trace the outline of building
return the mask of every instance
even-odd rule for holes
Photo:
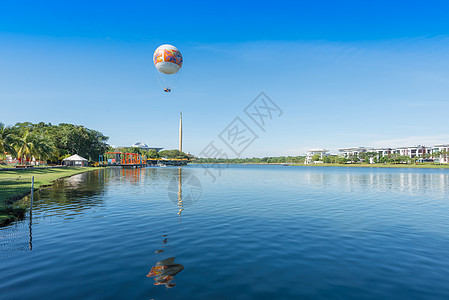
[[[397,153],[401,156],[407,156],[411,158],[417,157],[421,157],[427,154],[430,154],[431,152],[431,148],[419,145],[418,146],[404,147],[402,147],[396,148]]]
[[[369,152],[372,152],[376,153],[379,158],[387,156],[391,154],[397,153],[397,150],[393,148],[376,148],[374,149],[373,149]]]
[[[164,148],[160,148],[150,147],[146,144],[142,142],[138,141],[140,142],[137,142],[130,147],[136,147],[146,151],[151,150],[156,150],[158,152]]]
[[[346,158],[351,158],[349,157],[357,156],[362,153],[370,152],[374,152],[374,148],[360,147],[356,147],[358,148],[345,148],[339,149],[340,155],[341,155]]]
[[[329,150],[325,149],[310,149],[306,155],[306,157],[305,164],[309,164],[313,163],[313,156],[318,155],[320,156],[320,160],[322,160],[324,156],[329,156]]]
[[[436,145],[432,147],[431,152],[436,162],[438,160],[439,163],[449,163],[449,144],[444,144],[440,145]]]
[[[360,147],[344,148],[339,149],[339,155],[350,160],[353,158],[358,161],[360,157],[360,154],[364,153],[368,154],[370,164],[371,163],[375,163],[376,157],[379,159],[383,157],[387,157],[392,155],[403,156],[407,156],[420,162],[433,162],[445,164],[449,164],[449,144],[440,144],[432,147],[428,147],[420,145],[407,147],[389,148],[388,147],[384,148]],[[327,149],[311,149],[306,155],[306,159],[305,164],[311,163],[313,155],[320,154],[320,160],[325,156],[330,156]]]

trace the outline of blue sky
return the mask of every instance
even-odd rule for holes
[[[198,2],[98,1],[94,4],[87,1],[4,1],[0,5],[0,121],[10,125],[21,121],[82,124],[105,133],[113,145],[129,145],[137,141],[168,149],[177,148],[177,133],[179,112],[182,108],[184,119],[184,150],[198,155],[211,140],[233,157],[232,153],[217,137],[238,115],[252,128],[259,138],[242,153],[241,157],[288,155],[301,155],[310,148],[325,147],[334,151],[341,147],[362,146],[390,146],[449,143],[447,115],[449,110],[449,4],[442,1],[419,2],[407,1],[321,1],[263,2]],[[184,59],[182,72],[171,94],[161,91],[152,62],[152,54],[159,44],[171,43],[181,49]],[[269,122],[264,133],[246,117],[243,110],[263,90],[283,111],[282,116]]]

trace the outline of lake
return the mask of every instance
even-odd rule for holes
[[[184,168],[104,169],[73,176],[35,194],[32,217],[0,230],[0,299],[391,299],[449,299],[449,170],[328,167],[305,167],[250,165],[192,165]]]

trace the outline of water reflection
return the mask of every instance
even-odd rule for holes
[[[184,205],[182,197],[182,168],[179,168],[178,171],[178,199],[177,204],[179,209],[178,214],[179,218],[179,222],[181,222],[181,214],[184,209]]]
[[[31,251],[33,247],[32,242],[32,237],[31,224],[28,218],[23,220],[16,222],[4,227],[0,227],[0,266],[2,263],[2,259],[8,258],[29,251]]]
[[[32,207],[29,212],[29,249],[31,252],[32,248]]]
[[[181,215],[185,208],[194,204],[198,202],[202,192],[202,187],[201,183],[197,177],[187,171],[183,170],[183,168],[179,167],[176,175],[172,177],[169,183],[167,189],[169,198],[178,208],[178,213],[180,223],[181,221]],[[185,189],[183,195],[183,184]]]
[[[449,174],[435,173],[422,173],[417,170],[401,172],[390,171],[382,172],[374,172],[370,169],[369,172],[358,173],[352,172],[346,174],[336,173],[314,173],[312,172],[304,173],[304,183],[310,186],[317,186],[323,188],[333,186],[337,186],[341,188],[345,188],[351,191],[361,189],[386,190],[400,192],[405,192],[411,195],[416,195],[429,194],[436,197],[447,197],[449,191],[447,188],[449,185]]]
[[[132,184],[137,184],[145,181],[145,177],[141,175],[144,175],[146,169],[138,168],[118,168],[116,169],[112,169],[111,176],[115,177],[114,178],[119,180],[128,182]]]
[[[42,189],[39,193],[36,193],[34,209],[35,217],[41,217],[45,211],[45,216],[64,215],[75,215],[80,214],[84,211],[95,207],[103,205],[103,197],[101,197],[105,192],[105,185],[106,179],[105,175],[107,170],[102,169],[94,171],[78,174],[58,181],[53,184],[51,188]]]
[[[177,283],[171,282],[175,279],[173,278],[184,269],[184,265],[175,263],[175,257],[169,257],[169,258],[159,261],[152,267],[150,271],[146,276],[149,277],[154,277],[154,285],[165,285],[165,287],[170,288],[174,287]],[[168,239],[167,235],[163,235],[164,240],[162,242],[163,246],[161,247],[163,248],[167,245]],[[157,253],[161,253],[165,250],[161,249],[154,252]]]
[[[170,180],[168,186],[168,194],[169,198],[178,208],[178,220],[181,224],[181,215],[186,206],[193,205],[198,199],[201,194],[201,184],[195,176],[183,170],[180,166],[176,171],[176,173]],[[175,262],[176,257],[170,257],[159,261],[153,266],[147,276],[148,277],[154,277],[154,285],[163,285],[167,288],[171,288],[175,286],[174,277],[184,269],[184,266]],[[158,254],[164,253],[164,249],[167,245],[169,240],[168,236],[164,234],[163,237],[161,249],[156,250],[155,253]],[[183,186],[184,185],[187,190],[183,195]]]
[[[129,168],[115,167],[111,167],[105,172],[103,174],[105,184],[110,184],[112,185],[120,183],[125,183],[137,184],[145,181],[144,175],[145,173],[145,169],[139,168]]]
[[[154,277],[154,281],[155,281],[154,285],[164,285],[168,288],[174,287],[177,283],[172,282],[175,276],[184,269],[184,266],[180,264],[174,263],[175,257],[171,257],[164,260],[157,262],[156,264],[147,275],[147,277]]]

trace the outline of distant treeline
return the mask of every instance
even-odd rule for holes
[[[271,157],[255,158],[257,157],[249,158],[234,158],[230,159],[220,158],[197,158],[194,163],[228,163],[232,164],[253,163],[278,163],[276,164],[283,163],[304,163],[306,157],[302,156],[282,156],[278,157]]]
[[[148,150],[144,150],[138,147],[122,147],[114,148],[116,149],[110,147],[107,151],[113,152],[115,151],[127,153],[137,153],[148,158],[156,158],[179,159],[189,159],[189,156],[185,153],[175,149],[173,150],[163,150],[159,152],[153,149]]]

